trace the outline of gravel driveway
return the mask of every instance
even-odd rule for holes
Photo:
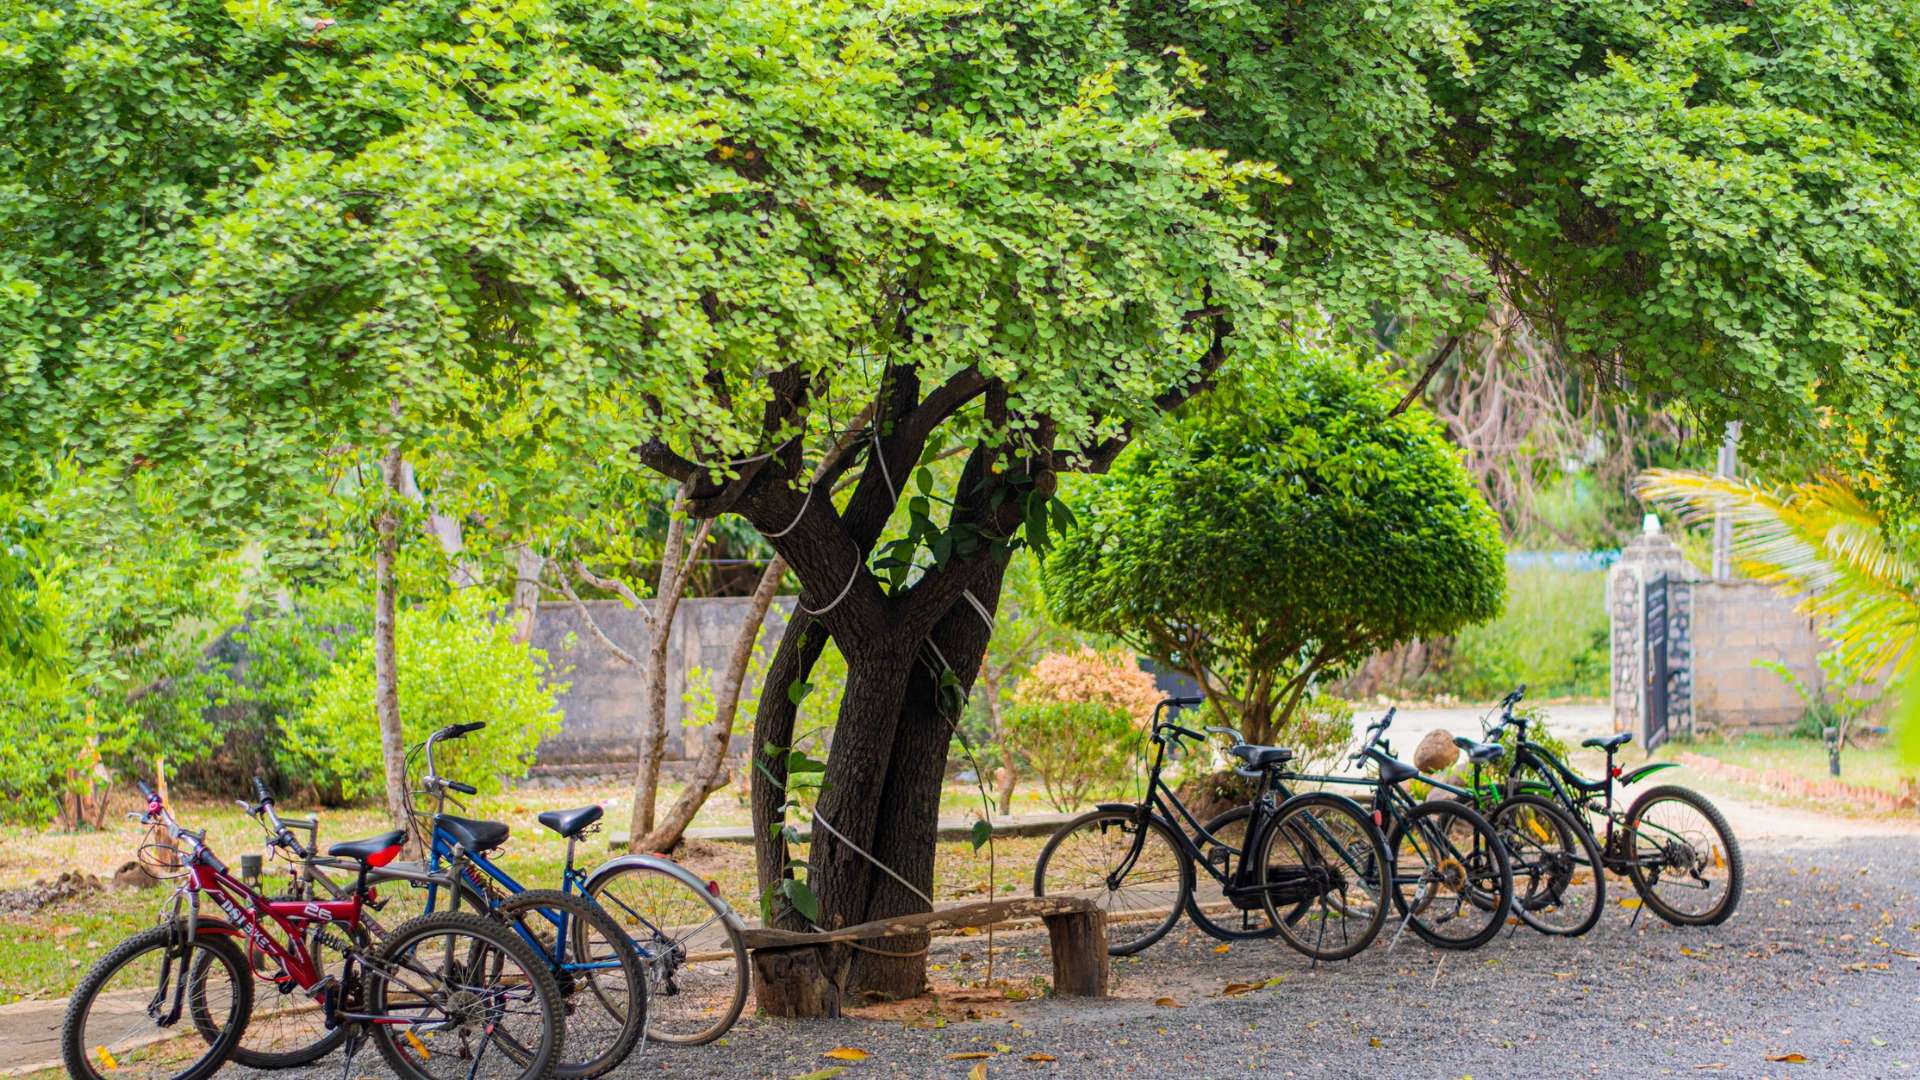
[[[1166,941],[1114,967],[1116,997],[1104,1002],[985,1000],[985,994],[951,993],[939,1002],[886,1007],[833,1023],[744,1019],[723,1044],[691,1051],[650,1047],[613,1074],[618,1077],[795,1077],[843,1065],[842,1080],[866,1076],[963,1077],[984,1059],[948,1056],[982,1052],[993,1077],[1227,1076],[1460,1078],[1619,1077],[1684,1075],[1897,1077],[1920,1072],[1920,840],[1908,835],[1810,844],[1764,841],[1748,845],[1747,892],[1732,922],[1711,930],[1681,930],[1617,906],[1624,884],[1598,929],[1583,939],[1562,942],[1521,929],[1474,953],[1440,954],[1409,936],[1390,953],[1382,941],[1352,963],[1316,969],[1277,943],[1242,943],[1225,952],[1181,923]],[[1000,934],[996,973],[1024,981],[1048,972],[1044,934]],[[982,974],[985,938],[936,941],[934,979],[951,986]],[[280,1076],[303,1080],[340,1080],[339,1062]],[[822,1056],[842,1045],[868,1052],[865,1061],[843,1063]],[[1283,978],[1270,988],[1224,997],[1227,983],[1255,983]],[[353,1070],[360,1076],[385,1072],[371,1051]]]

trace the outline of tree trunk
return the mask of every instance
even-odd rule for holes
[[[643,662],[642,679],[644,696],[637,753],[634,803],[629,825],[630,850],[641,851],[641,842],[653,832],[660,774],[666,746],[668,651],[677,610],[691,566],[713,522],[702,519],[691,541],[687,543],[685,509],[687,497],[684,487],[670,511],[670,523],[662,557],[649,625],[651,635]]]
[[[722,681],[711,733],[678,799],[651,834],[639,845],[642,850],[664,852],[673,849],[709,795],[727,785],[725,756],[730,743],[740,696],[761,628],[787,567],[778,556],[763,573],[739,629]]]
[[[384,764],[386,804],[395,828],[408,828],[410,801],[406,774],[405,741],[399,708],[395,620],[396,562],[398,543],[398,510],[394,500],[401,490],[402,458],[397,445],[382,459],[382,474],[385,484],[384,503],[376,520],[374,640],[376,688],[376,707]]]
[[[521,544],[514,547],[515,563],[515,577],[511,594],[513,615],[515,622],[514,640],[521,644],[531,643],[540,595],[540,579],[545,569],[546,559],[529,544]]]

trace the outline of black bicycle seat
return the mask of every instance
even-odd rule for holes
[[[1378,766],[1380,782],[1390,784],[1397,784],[1421,775],[1418,769],[1375,748],[1367,752],[1367,756],[1373,760]]]
[[[1453,743],[1467,754],[1470,761],[1481,764],[1497,760],[1506,754],[1506,746],[1497,742],[1478,742],[1464,736],[1456,736]]]
[[[1285,764],[1293,758],[1294,752],[1291,748],[1245,744],[1232,746],[1231,752],[1242,759],[1250,768],[1260,769]]]
[[[1601,749],[1610,753],[1632,740],[1632,732],[1620,732],[1611,736],[1589,738],[1583,741],[1582,747]]]
[[[440,813],[435,819],[436,827],[446,830],[461,847],[471,852],[479,852],[491,850],[505,844],[511,830],[503,823],[468,819]]]
[[[541,812],[537,819],[541,824],[564,837],[574,837],[587,827],[600,820],[603,815],[603,808],[599,805],[592,805],[576,809]]]
[[[399,854],[407,834],[399,829],[368,838],[332,844],[327,850],[330,857],[354,859],[375,866],[385,866]]]

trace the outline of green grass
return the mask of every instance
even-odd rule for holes
[[[1823,741],[1802,738],[1756,735],[1744,735],[1725,740],[1714,739],[1670,744],[1658,752],[1655,757],[1669,760],[1686,751],[1757,771],[1781,770],[1808,780],[1830,779],[1827,750]],[[1920,773],[1912,762],[1903,761],[1891,741],[1875,745],[1842,750],[1840,781],[1896,793],[1902,780]]]

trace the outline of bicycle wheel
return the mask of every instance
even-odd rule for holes
[[[640,1038],[646,1019],[646,979],[636,954],[614,922],[590,899],[553,890],[528,890],[506,898],[494,912],[527,939],[536,944],[553,973],[564,1000],[566,1016],[566,1050],[554,1073],[562,1080],[585,1080],[603,1075],[624,1061]],[[564,924],[566,941],[559,940]]]
[[[1502,802],[1492,813],[1491,823],[1505,844],[1512,868],[1515,913],[1530,927],[1549,935],[1573,937],[1587,933],[1598,922],[1605,903],[1605,876],[1597,843],[1591,833],[1551,801],[1532,795],[1517,795]]]
[[[237,1045],[252,1010],[254,977],[233,938],[202,933],[187,942],[184,924],[172,923],[152,927],[123,941],[93,965],[70,1000],[62,1029],[61,1052],[69,1076],[82,1080],[202,1080],[222,1067]],[[209,1016],[209,1030],[204,1032],[192,1020],[190,1010]],[[189,976],[206,956],[206,976],[196,981]]]
[[[633,862],[609,873],[589,886],[588,896],[601,907],[636,951],[647,977],[645,1037],[675,1045],[700,1045],[713,1041],[730,1029],[744,1009],[749,983],[747,951],[729,909],[718,897],[659,867]]]
[[[294,982],[276,982],[279,965],[250,944],[245,955],[256,980],[251,1016],[230,1058],[233,1062],[249,1067],[273,1070],[297,1067],[319,1060],[336,1049],[348,1034],[345,1025],[328,1030],[325,1009]],[[305,945],[322,973],[340,971],[345,955],[337,946],[343,943],[344,927],[308,926],[304,930]],[[206,1038],[218,1030],[220,1022],[201,1006],[204,996],[195,993],[191,1012],[196,1026]],[[207,979],[213,968],[211,954],[197,956],[192,973],[196,989]],[[303,897],[282,894],[275,901],[295,900]],[[368,942],[362,933],[357,942],[364,947]]]
[[[1449,799],[1420,803],[1396,821],[1387,843],[1392,854],[1394,906],[1406,925],[1430,945],[1450,949],[1475,949],[1495,937],[1512,911],[1513,881],[1506,850],[1485,818],[1467,806]]]
[[[1652,788],[1637,798],[1627,811],[1624,834],[1628,876],[1644,903],[1663,919],[1675,925],[1717,925],[1729,918],[1737,906],[1743,887],[1743,857],[1725,817],[1707,799],[1686,788],[1669,785]]]
[[[1347,799],[1317,791],[1292,797],[1282,804],[1265,827],[1265,836],[1255,845],[1260,857],[1256,879],[1266,916],[1290,947],[1318,961],[1346,960],[1364,950],[1377,936],[1385,920],[1387,851],[1379,831],[1370,818]]]
[[[1157,818],[1148,816],[1143,836],[1138,810],[1093,810],[1070,821],[1054,833],[1041,852],[1035,869],[1034,888],[1035,896],[1076,896],[1092,900],[1107,912],[1110,955],[1132,955],[1160,940],[1172,927],[1188,904],[1193,889],[1194,867],[1169,827]]]
[[[1213,880],[1203,883],[1196,871],[1194,888],[1186,909],[1193,922],[1210,936],[1227,941],[1259,939],[1273,936],[1278,931],[1256,894],[1232,898],[1223,895],[1216,901],[1212,900]],[[1218,843],[1196,838],[1196,844],[1204,843],[1207,861],[1229,880],[1233,880],[1241,865],[1247,828],[1252,816],[1252,806],[1240,806],[1219,815],[1202,826]],[[1210,906],[1216,910],[1211,915],[1206,909]],[[1203,904],[1202,892],[1209,896]]]
[[[563,999],[551,972],[535,951],[502,923],[466,912],[445,912],[418,917],[394,929],[379,949],[369,956],[362,977],[367,1012],[389,1022],[370,1024],[373,1042],[389,1066],[405,1080],[547,1080],[564,1057]]]

